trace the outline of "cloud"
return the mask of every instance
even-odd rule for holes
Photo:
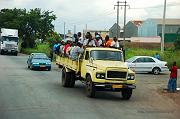
[[[115,4],[117,4],[117,0],[0,0],[0,8],[24,8],[29,9],[36,8],[40,8],[43,10],[47,10],[54,11],[54,15],[55,13],[57,17],[57,20],[52,24],[55,24],[55,29],[59,32],[63,32],[63,23],[66,22],[66,28],[72,30],[73,30],[73,26],[76,25],[77,29],[77,31],[80,31],[85,28],[86,23],[87,24],[89,29],[102,29],[100,30],[109,29],[116,21],[116,10],[113,9]],[[127,21],[136,19],[140,20],[144,20],[148,18],[162,18],[164,0],[127,0],[128,3],[132,9],[127,9]],[[180,4],[179,0],[170,0],[172,1],[167,1],[167,17],[172,18],[180,18],[180,14],[173,14],[180,12],[180,7],[179,9]],[[120,24],[123,24],[123,10],[124,9],[120,10]],[[137,8],[135,9],[132,8]]]

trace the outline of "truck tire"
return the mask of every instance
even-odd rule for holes
[[[95,91],[96,93],[95,87],[93,83],[90,75],[89,74],[86,78],[86,93],[88,97],[95,97]]]
[[[17,53],[13,54],[16,56],[19,54]]]
[[[71,75],[71,79],[69,83],[70,83],[69,86],[70,87],[74,87],[75,83],[75,77],[76,79],[75,74],[76,73],[72,72],[69,74]]]
[[[128,100],[131,98],[132,93],[132,89],[123,89],[121,93],[122,93],[122,95],[123,99]]]
[[[70,87],[71,75],[71,73],[70,72],[66,72],[65,68],[63,68],[62,71],[62,86],[65,87]]]
[[[3,51],[1,50],[0,54],[3,55],[4,55]]]

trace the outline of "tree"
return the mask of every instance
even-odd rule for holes
[[[180,27],[177,32],[177,37],[174,43],[175,49],[180,49]]]
[[[41,12],[41,9],[37,8],[33,9],[31,9],[28,11],[25,10],[27,9],[18,9],[14,8],[16,9],[2,9],[0,12],[0,28],[5,28],[18,29],[19,31],[19,35],[23,40],[23,46],[26,47],[34,47],[36,38],[37,39],[40,39],[47,40],[48,34],[49,36],[49,31],[53,31],[54,29],[54,25],[53,27],[52,23],[56,18],[56,17],[53,13],[53,11],[45,11]]]

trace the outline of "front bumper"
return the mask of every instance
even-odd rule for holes
[[[13,49],[1,49],[1,53],[2,52],[6,54],[10,54],[9,53],[13,54],[19,52],[17,50]]]
[[[168,67],[162,67],[161,70],[161,72],[169,71]]]
[[[124,89],[134,89],[137,87],[135,85],[131,84],[120,84],[106,83],[103,84],[99,83],[94,83],[95,89],[98,91],[120,91]]]
[[[51,65],[43,65],[45,66],[37,65],[32,65],[32,68],[35,69],[47,69],[51,68]]]

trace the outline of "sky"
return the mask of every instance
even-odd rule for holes
[[[87,29],[94,30],[109,30],[109,29],[116,21],[117,15],[117,11],[116,7],[115,10],[113,6],[117,4],[117,0],[0,0],[0,9],[7,8],[25,8],[27,9],[40,8],[43,10],[47,10],[54,11],[53,13],[57,16],[57,20],[52,23],[55,25],[55,30],[60,33],[64,33],[64,23],[65,21],[66,34],[68,30],[72,30],[72,33],[80,31],[82,32],[86,27],[87,24]],[[164,0],[126,0],[128,5],[131,7],[127,7],[127,14],[126,19],[127,22],[131,20],[145,20],[148,18],[162,18],[163,16],[163,10]],[[180,20],[180,0],[167,0],[166,18],[179,18]],[[122,27],[123,27],[124,15],[124,8],[120,6],[119,15],[120,15],[119,22],[121,26]],[[120,2],[124,2],[124,0],[120,0]],[[76,26],[76,29],[74,29],[74,26]]]

